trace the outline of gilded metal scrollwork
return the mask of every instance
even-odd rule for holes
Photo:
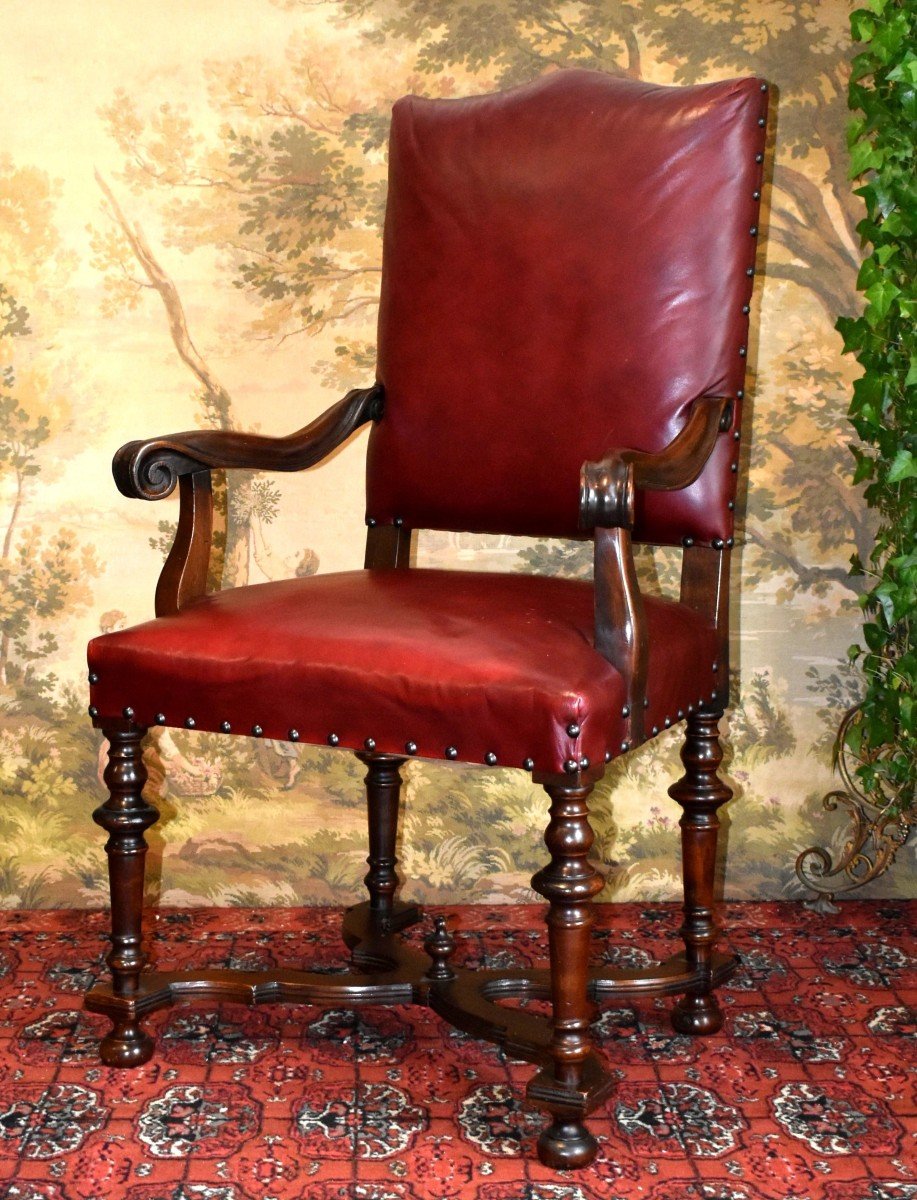
[[[861,790],[855,773],[857,762],[848,742],[848,730],[859,718],[861,708],[857,704],[846,713],[839,728],[835,748],[835,762],[844,786],[827,794],[823,801],[824,808],[831,813],[843,807],[849,815],[851,830],[836,861],[825,847],[811,846],[798,855],[795,866],[797,876],[804,885],[820,895],[811,905],[818,911],[838,912],[833,900],[836,895],[854,890],[881,875],[891,866],[899,849],[906,843],[917,821],[917,811],[913,805],[903,804],[898,794],[886,793],[885,803],[878,804]]]

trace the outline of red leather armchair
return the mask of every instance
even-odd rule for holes
[[[180,487],[180,527],[157,588],[155,620],[94,639],[89,648],[92,718],[110,740],[109,797],[94,817],[107,830],[112,900],[111,983],[91,990],[86,1003],[114,1021],[100,1051],[108,1065],[136,1066],[154,1052],[142,1017],[182,997],[334,1003],[428,1003],[451,1022],[539,1065],[527,1094],[552,1117],[538,1144],[542,1161],[561,1168],[586,1165],[597,1149],[583,1119],[609,1093],[610,1080],[588,1039],[591,1010],[601,1000],[675,993],[675,1029],[704,1035],[722,1023],[714,992],[736,963],[714,949],[713,884],[718,808],[731,794],[718,775],[717,723],[727,699],[727,598],[749,308],[754,273],[767,89],[757,78],[675,89],[570,69],[509,92],[460,100],[401,99],[393,111],[376,381],[287,439],[194,431],[124,446],[113,464],[120,491],[152,501]],[[158,815],[143,798],[142,737],[153,723],[330,745],[356,752],[368,767],[369,899],[344,917],[355,970],[348,977],[300,972],[143,972],[140,931],[145,831]],[[552,799],[545,838],[550,860],[531,882],[548,903],[548,970],[467,973],[451,962],[452,940],[440,921],[419,953],[397,937],[419,912],[396,898],[395,841],[401,763],[414,754],[530,771]],[[669,791],[683,809],[685,909],[683,954],[634,976],[589,967],[590,901],[602,884],[589,859],[588,797],[610,759],[685,721],[684,776]],[[311,467],[362,424],[369,424],[366,569],[207,594],[212,468],[295,470]],[[591,538],[595,546],[595,582],[411,568],[411,531],[420,528]],[[684,546],[680,602],[640,595],[631,550],[632,540]],[[551,999],[550,1020],[497,1004],[509,996]]]

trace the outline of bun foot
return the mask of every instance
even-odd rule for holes
[[[673,1008],[671,1016],[672,1025],[676,1032],[692,1036],[702,1036],[714,1034],[721,1029],[723,1022],[723,1014],[714,995],[694,995],[689,993],[681,997]]]
[[[154,1051],[154,1039],[141,1030],[139,1026],[131,1022],[115,1022],[112,1032],[103,1039],[100,1045],[100,1058],[106,1066],[117,1068],[132,1068],[140,1066],[150,1060]]]
[[[597,1140],[580,1121],[556,1119],[541,1135],[537,1145],[538,1157],[542,1164],[554,1169],[575,1169],[587,1166],[594,1160],[598,1149]]]

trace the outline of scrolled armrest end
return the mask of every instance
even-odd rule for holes
[[[613,455],[599,461],[587,461],[582,465],[580,477],[579,527],[585,531],[599,527],[608,528],[632,528],[634,520],[634,472],[632,464],[621,457]]]
[[[162,440],[147,441],[132,441],[121,447],[115,454],[112,465],[112,472],[119,491],[129,498],[139,498],[151,501],[163,499],[173,492],[180,476],[206,469],[205,465],[181,453]]]

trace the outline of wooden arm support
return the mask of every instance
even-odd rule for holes
[[[221,430],[190,431],[144,441],[130,442],[120,448],[114,457],[112,471],[119,490],[127,497],[158,500],[170,495],[180,477],[199,472],[203,469],[230,468],[277,471],[297,471],[310,467],[325,457],[364,423],[380,419],[384,405],[384,389],[377,384],[370,388],[353,390],[306,427],[285,437],[272,437]]]
[[[644,708],[648,659],[648,642],[645,615],[631,547],[635,490],[680,490],[697,480],[714,447],[718,433],[728,428],[732,417],[731,401],[721,397],[702,397],[694,403],[685,426],[665,448],[655,453],[627,449],[613,450],[600,461],[584,463],[581,472],[580,527],[595,530],[595,644],[598,651],[620,671],[625,682],[626,726],[625,744],[629,748],[642,742],[644,735]]]
[[[115,454],[112,471],[119,490],[126,496],[154,500],[165,498],[179,485],[180,507],[177,533],[157,584],[154,609],[158,617],[175,613],[206,592],[213,528],[211,469],[228,468],[291,471],[306,469],[322,460],[364,423],[381,419],[384,403],[384,390],[379,383],[370,388],[353,390],[306,427],[286,437],[276,438],[219,430],[185,432],[161,438],[127,443]]]
[[[685,426],[671,442],[659,452],[647,452],[630,449],[612,449],[601,461],[584,463],[581,471],[580,528],[617,527],[632,528],[634,519],[634,496],[636,490],[679,490],[688,486],[698,478],[712,452],[718,433],[728,428],[732,418],[732,402],[728,398],[704,396],[694,402]]]

